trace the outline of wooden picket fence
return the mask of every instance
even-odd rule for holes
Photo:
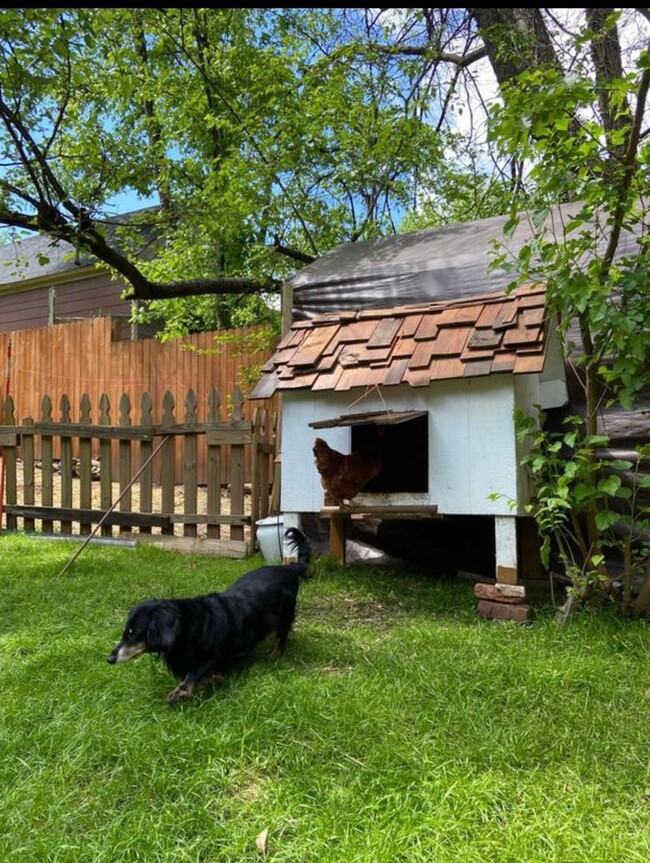
[[[17,424],[12,397],[5,398],[0,433],[0,451],[4,496],[0,496],[4,529],[68,536],[119,536],[240,557],[255,549],[256,521],[275,512],[278,496],[276,468],[277,413],[257,408],[251,420],[242,416],[243,396],[237,387],[228,400],[229,415],[221,420],[219,392],[215,387],[208,392],[206,422],[197,422],[197,399],[193,389],[186,392],[183,418],[179,421],[174,414],[174,399],[168,391],[163,397],[160,421],[154,421],[152,400],[146,392],[141,397],[138,424],[132,423],[130,398],[124,393],[119,403],[119,422],[112,424],[110,402],[105,394],[100,397],[97,423],[91,422],[91,403],[87,395],[81,396],[78,422],[72,422],[67,396],[60,398],[60,420],[52,420],[52,402],[48,395],[42,397],[40,419],[28,418]],[[174,467],[179,447],[183,464],[183,481],[180,486],[174,482]],[[199,484],[199,455],[205,467],[206,484]],[[250,465],[250,482],[246,482],[245,464]]]

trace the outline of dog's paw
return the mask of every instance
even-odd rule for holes
[[[168,703],[171,705],[176,703],[182,699],[189,698],[191,697],[192,693],[181,686],[178,686],[168,694],[167,699]]]

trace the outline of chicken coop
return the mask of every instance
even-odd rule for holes
[[[355,518],[405,518],[442,519],[456,515],[486,516],[493,520],[495,579],[515,585],[520,579],[518,524],[531,495],[529,479],[521,465],[522,449],[517,439],[514,418],[517,409],[529,414],[567,404],[567,390],[563,360],[555,326],[546,313],[544,288],[521,286],[511,293],[499,291],[447,300],[325,313],[293,322],[264,368],[250,398],[265,398],[278,391],[281,395],[281,507],[285,526],[300,524],[301,515],[314,512],[330,520],[330,550],[344,559],[346,523]],[[329,473],[353,468],[353,485],[345,487],[346,494],[333,494],[316,463],[314,448],[317,437],[326,445],[317,452],[336,451]],[[355,455],[353,466],[342,459]]]

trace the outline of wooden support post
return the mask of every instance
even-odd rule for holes
[[[519,584],[519,575],[517,551],[517,540],[516,517],[512,516],[495,516],[495,533],[496,567],[495,577],[497,582],[514,585]]]
[[[339,560],[343,564],[345,564],[346,516],[334,515],[330,517],[329,548],[329,552],[332,557]]]

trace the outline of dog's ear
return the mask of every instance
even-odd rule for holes
[[[174,609],[167,606],[162,605],[153,610],[149,620],[147,631],[147,643],[150,649],[155,652],[161,652],[170,649],[180,634],[180,621],[177,614]]]

